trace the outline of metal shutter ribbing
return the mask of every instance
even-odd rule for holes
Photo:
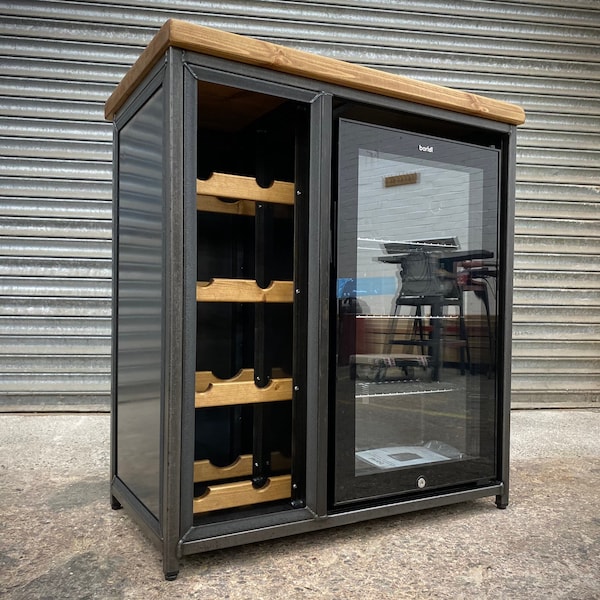
[[[17,15],[2,19],[0,46],[0,224],[0,396],[0,406],[17,408],[70,406],[107,407],[110,365],[111,186],[110,177],[111,145],[111,126],[102,122],[102,102],[112,87],[110,79],[99,74],[98,65],[72,62],[66,57],[55,61],[45,45],[44,35],[26,17],[29,7],[4,4],[0,10],[14,8]]]
[[[600,87],[599,9],[596,0],[530,2],[353,0],[318,2],[134,0],[108,4],[86,2],[6,2],[0,8],[0,55],[0,144],[2,148],[0,230],[0,324],[0,392],[12,404],[41,403],[51,405],[107,403],[109,381],[110,211],[110,125],[102,121],[103,101],[160,24],[170,15],[458,88],[471,90],[522,104],[528,112],[528,123],[519,131],[516,242],[513,387],[515,403],[571,405],[597,401],[600,384],[600,328],[598,202]]]

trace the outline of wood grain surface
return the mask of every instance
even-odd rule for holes
[[[516,125],[522,124],[526,118],[523,109],[516,105],[470,93],[412,79],[362,66],[285,47],[244,36],[193,24],[183,21],[172,19],[166,22],[122,80],[105,105],[105,116],[110,121],[132,92],[170,46],[266,68],[271,70],[305,77],[315,80],[458,112]]]

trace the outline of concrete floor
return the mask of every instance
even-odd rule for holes
[[[178,579],[172,583],[163,579],[160,555],[124,512],[110,510],[108,484],[109,444],[109,416],[104,414],[0,415],[0,597],[12,600],[57,599],[266,599],[376,599],[553,599],[596,600],[600,598],[600,409],[548,411],[513,411],[511,504],[505,512],[496,509],[492,498],[259,544],[198,555],[184,560]]]

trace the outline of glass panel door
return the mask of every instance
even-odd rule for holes
[[[495,478],[496,406],[494,362],[496,331],[497,214],[499,151],[494,148],[455,142],[348,120],[339,119],[339,136],[336,263],[337,343],[335,378],[335,466],[334,505],[404,493],[424,493],[445,487],[488,483]]]

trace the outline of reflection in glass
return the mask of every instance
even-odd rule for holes
[[[496,210],[498,158],[496,150],[437,140],[372,126],[341,120],[338,226],[338,386],[348,373],[354,393],[354,475],[364,476],[432,465],[447,465],[485,458],[489,467],[493,453],[493,390],[497,216]]]

